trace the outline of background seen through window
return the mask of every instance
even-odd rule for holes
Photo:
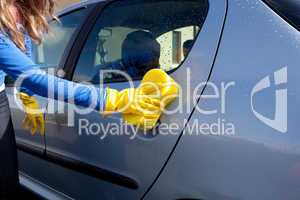
[[[168,71],[179,67],[189,52],[184,53],[184,44],[188,41],[193,41],[188,50],[191,49],[198,33],[201,29],[207,15],[208,9],[208,0],[184,0],[180,1],[170,0],[147,0],[143,1],[139,0],[123,0],[113,2],[103,10],[88,38],[82,50],[77,64],[75,70],[73,80],[80,82],[84,81],[98,84],[99,80],[99,71],[106,69],[119,69],[127,73],[134,79],[140,79],[146,71],[152,68],[160,68]],[[122,81],[120,77],[114,76],[113,74],[106,77],[105,82],[115,82]],[[160,55],[149,61],[149,55],[156,55]],[[135,34],[138,32],[142,32],[142,34]],[[130,45],[128,42],[128,38],[130,38]],[[124,48],[124,46],[128,47],[128,43],[130,48]],[[150,68],[149,64],[154,63]]]

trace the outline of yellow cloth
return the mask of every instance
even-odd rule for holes
[[[147,72],[138,88],[131,88],[119,91],[113,89],[107,88],[107,97],[106,102],[105,113],[117,112],[121,112],[125,121],[130,124],[142,127],[146,129],[152,129],[156,124],[167,105],[168,105],[178,97],[179,87],[177,83],[164,71],[160,69],[154,69]]]
[[[39,131],[43,136],[45,133],[45,126],[44,117],[39,104],[37,100],[32,96],[30,96],[25,93],[18,93],[17,95],[20,100],[22,101],[25,113],[25,117],[22,124],[23,128],[26,129],[30,130],[32,135]]]

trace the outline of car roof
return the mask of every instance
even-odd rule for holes
[[[76,10],[80,8],[90,6],[100,2],[104,2],[106,0],[83,0],[77,3],[74,3],[57,12],[56,14],[57,16],[62,15],[71,11]]]

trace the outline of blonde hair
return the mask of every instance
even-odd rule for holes
[[[8,34],[10,38],[21,50],[25,51],[24,36],[24,32],[19,29],[17,25],[17,22],[10,10],[9,7],[13,5],[17,8],[19,13],[22,18],[22,23],[24,28],[35,43],[41,43],[43,33],[47,33],[49,30],[48,21],[48,17],[55,18],[54,14],[54,8],[55,4],[54,0],[0,0],[0,30]]]

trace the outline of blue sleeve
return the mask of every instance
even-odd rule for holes
[[[53,98],[57,100],[61,100],[69,103],[73,103],[79,106],[87,107],[94,106],[95,110],[103,111],[105,106],[105,99],[106,95],[105,89],[101,88],[97,88],[90,86],[79,84],[52,76],[53,75],[48,75],[37,67],[30,58],[17,47],[7,36],[0,32],[0,69],[2,70],[16,80],[22,78],[24,78],[21,85],[36,94],[45,97],[49,98]]]
[[[33,60],[32,55],[32,43],[31,39],[27,33],[25,34],[24,35],[24,40],[26,52],[24,53],[32,60]],[[30,96],[32,96],[35,94],[32,91],[24,87],[22,87],[21,86],[20,91],[25,93]]]

